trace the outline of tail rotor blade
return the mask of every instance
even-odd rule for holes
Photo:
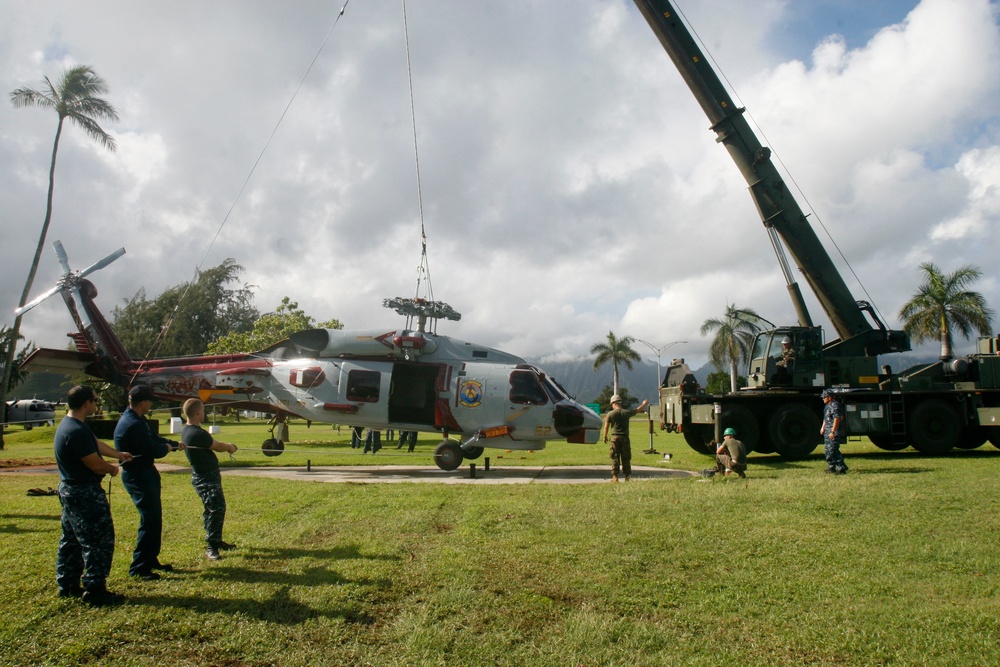
[[[14,311],[15,317],[19,317],[29,310],[33,308],[48,298],[57,293],[61,290],[61,285],[57,285],[28,303]]]
[[[67,255],[60,240],[53,241],[53,246],[58,258],[58,260],[64,271],[64,274],[69,274],[71,271],[69,264]]]
[[[80,272],[78,277],[82,278],[95,271],[100,270],[126,253],[125,247],[121,247],[101,260],[93,264]]]

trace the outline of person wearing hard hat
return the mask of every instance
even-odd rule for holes
[[[616,393],[610,400],[612,410],[606,415],[603,433],[603,440],[605,444],[609,444],[609,429],[611,434],[610,447],[610,456],[612,463],[612,481],[617,483],[620,471],[624,475],[627,482],[631,476],[631,453],[629,431],[630,418],[640,412],[644,411],[650,402],[646,399],[634,410],[627,410],[622,407],[622,398]]]
[[[791,384],[796,357],[796,352],[792,345],[792,339],[786,335],[781,342],[782,347],[780,359],[776,361],[777,371],[774,377],[774,384]]]
[[[746,478],[745,471],[747,467],[746,460],[746,448],[743,442],[735,438],[736,432],[733,427],[725,428],[723,441],[718,446],[716,452],[716,468],[701,471],[704,477],[711,477],[718,473],[723,473],[727,476],[736,475],[742,478]]]

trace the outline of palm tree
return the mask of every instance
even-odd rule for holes
[[[709,359],[714,366],[721,370],[728,366],[731,383],[731,392],[735,393],[738,389],[739,368],[748,362],[752,353],[756,336],[760,329],[761,318],[750,308],[737,309],[735,304],[727,305],[724,318],[710,318],[703,323],[700,330],[702,336],[714,331],[715,335],[709,347]]]
[[[945,276],[934,263],[927,262],[920,265],[925,280],[911,299],[900,310],[899,317],[904,320],[904,329],[915,343],[939,338],[941,342],[941,360],[952,359],[953,329],[968,339],[975,329],[983,336],[990,335],[993,313],[980,293],[965,289],[981,277],[981,271],[972,265],[964,266]]]
[[[632,362],[641,360],[641,356],[631,346],[635,339],[629,336],[618,339],[613,332],[609,331],[606,342],[594,344],[590,350],[591,354],[597,355],[594,362],[595,371],[605,364],[611,362],[613,366],[613,394],[619,393],[619,365],[624,365],[631,371],[633,367]]]
[[[97,75],[91,67],[80,65],[65,70],[56,86],[45,76],[42,90],[19,88],[10,93],[11,104],[16,108],[37,107],[56,110],[58,121],[50,164],[46,214],[28,276],[18,306],[23,306],[27,301],[38,267],[51,219],[56,159],[64,122],[67,118],[84,129],[90,137],[113,153],[116,149],[115,139],[98,124],[98,120],[117,121],[119,117],[114,107],[99,96],[108,92],[108,87],[104,79]],[[5,404],[6,388],[10,379],[20,327],[21,319],[17,317],[12,328],[12,335],[5,350],[4,376],[0,386],[0,411]],[[2,431],[0,427],[0,449],[3,445]]]

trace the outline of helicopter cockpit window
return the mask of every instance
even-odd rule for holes
[[[511,402],[517,404],[538,405],[542,405],[548,402],[546,393],[535,373],[528,371],[513,371],[510,376],[510,389],[509,398]]]
[[[381,374],[377,371],[357,370],[351,370],[348,375],[347,392],[347,399],[351,401],[366,402],[378,402],[379,396]]]
[[[566,400],[570,398],[563,388],[552,378],[546,375],[541,375],[542,382],[545,389],[549,396],[550,400],[554,403],[558,403],[559,401]]]

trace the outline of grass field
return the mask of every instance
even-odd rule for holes
[[[164,474],[164,560],[179,569],[153,584],[126,577],[138,517],[118,479],[113,481],[111,503],[119,542],[109,586],[129,597],[125,607],[95,610],[55,596],[54,558],[59,529],[57,498],[25,496],[28,487],[56,486],[56,476],[0,475],[0,557],[6,568],[0,582],[4,619],[0,629],[0,665],[30,665],[984,665],[1000,663],[1000,493],[1000,452],[991,446],[934,459],[912,452],[884,453],[863,441],[844,446],[851,475],[825,476],[821,455],[797,463],[750,455],[749,480],[644,480],[615,484],[492,486],[413,484],[332,484],[225,477],[229,509],[225,537],[241,546],[219,563],[203,559],[199,502],[185,473]],[[397,458],[355,454],[330,428],[293,424],[290,448],[308,450],[268,459],[253,451],[267,433],[260,423],[224,426],[220,438],[244,443],[237,464],[295,464],[298,455],[320,465],[396,462]],[[557,443],[532,454],[513,453],[505,464],[556,465],[605,463],[604,447]],[[51,429],[9,434],[6,461],[51,461]],[[656,448],[675,454],[669,466],[697,471],[709,460],[690,451],[679,436],[656,435]],[[634,464],[665,466],[660,456],[637,453],[648,443],[644,422],[633,424]],[[398,462],[431,465],[431,437]]]

